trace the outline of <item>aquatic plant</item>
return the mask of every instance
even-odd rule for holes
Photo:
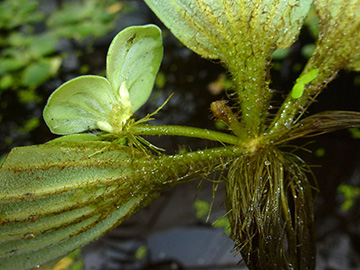
[[[226,193],[225,204],[230,224],[230,238],[234,240],[234,250],[240,253],[249,269],[315,269],[316,246],[313,225],[314,221],[313,204],[317,189],[308,165],[293,152],[286,152],[283,146],[298,138],[317,135],[349,127],[360,127],[360,113],[340,111],[324,112],[304,118],[304,113],[329,82],[334,79],[340,69],[360,71],[360,0],[345,1],[319,0],[314,2],[320,21],[320,34],[313,53],[304,69],[275,115],[269,113],[274,91],[269,87],[270,81],[271,55],[275,50],[288,48],[295,42],[313,1],[256,1],[234,0],[191,1],[177,0],[144,0],[172,32],[188,47],[205,58],[218,60],[228,69],[233,81],[233,89],[228,96],[237,105],[232,108],[226,100],[215,101],[210,108],[216,119],[225,123],[231,134],[190,127],[149,125],[148,121],[155,117],[158,110],[139,120],[133,115],[148,99],[162,56],[161,33],[159,28],[153,25],[131,27],[124,30],[115,37],[108,52],[106,78],[97,76],[81,76],[62,85],[50,97],[44,111],[45,120],[53,132],[64,136],[42,145],[14,148],[0,168],[0,266],[4,269],[25,269],[56,258],[98,237],[150,203],[167,187],[190,179],[195,175],[221,170],[226,176]],[[221,142],[221,147],[167,156],[161,150],[144,139],[143,135],[156,136],[173,135],[194,137]],[[97,133],[84,133],[96,129]]]

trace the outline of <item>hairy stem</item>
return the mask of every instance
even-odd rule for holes
[[[241,115],[242,123],[246,128],[251,136],[258,136],[263,131],[262,129],[267,113],[269,102],[271,95],[269,88],[269,82],[267,74],[268,66],[268,62],[265,57],[266,53],[259,51],[254,51],[250,48],[248,53],[255,55],[252,57],[244,57],[243,61],[237,61],[228,65],[228,68],[232,75],[236,92],[238,96],[241,109]],[[233,60],[238,60],[237,58]]]
[[[146,135],[155,136],[160,136],[164,135],[171,136],[182,136],[198,138],[216,141],[223,143],[231,144],[236,145],[240,143],[238,138],[235,136],[220,132],[208,130],[209,129],[204,129],[192,127],[179,126],[175,125],[152,125],[145,124],[141,125],[135,125],[130,128],[130,132],[135,135],[148,136]]]

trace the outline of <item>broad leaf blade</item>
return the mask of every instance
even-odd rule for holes
[[[271,53],[277,48],[287,48],[295,41],[313,0],[270,0],[266,1],[256,0],[251,1],[245,0],[144,0],[154,12],[174,34],[188,47],[203,57],[213,59],[220,59],[232,75],[235,90],[238,96],[242,114],[242,121],[248,132],[254,136],[259,136],[267,118],[269,104],[271,96],[269,74]]]
[[[220,159],[218,150],[187,155],[154,157],[132,148],[102,141],[92,141],[80,142],[64,142],[16,148],[12,150],[0,168],[0,228],[0,269],[27,269],[57,258],[93,240],[110,230],[155,199],[162,190],[180,181],[181,182],[197,173],[211,171],[215,162],[223,162],[223,155]],[[228,154],[234,155],[230,149]]]
[[[314,3],[320,19],[320,35],[314,53],[313,62],[317,61],[318,66],[322,65],[326,69],[338,70],[344,68],[356,71],[360,71],[360,0],[349,0],[345,1],[333,0],[315,0]]]
[[[109,83],[105,78],[98,76],[89,76],[80,76],[65,83],[58,88],[50,97],[44,110],[44,120],[53,133],[63,135],[74,133],[76,133],[98,128],[95,124],[99,121],[110,122],[110,114],[114,104],[116,104],[116,98]]]
[[[42,196],[51,194],[59,191],[70,190],[93,185],[102,184],[111,184],[114,180],[119,181],[119,174],[129,177],[133,171],[132,167],[128,165],[134,159],[141,159],[144,154],[131,148],[106,142],[96,141],[88,141],[86,142],[64,142],[15,148],[11,151],[1,168],[2,175],[0,183],[0,199],[6,199],[17,198],[26,194],[31,194],[31,196]],[[36,173],[38,177],[31,176]],[[94,164],[99,167],[93,168]],[[118,172],[112,171],[117,168]],[[116,164],[110,165],[115,162],[116,160]]]
[[[100,236],[117,225],[143,207],[159,195],[154,189],[157,184],[151,178],[141,174],[139,168],[148,167],[152,160],[142,153],[131,148],[112,144],[107,142],[66,142],[16,148],[12,150],[0,169],[0,247],[0,269],[27,269],[56,258]],[[107,151],[101,151],[106,147]]]
[[[125,88],[128,90],[132,107],[132,112],[134,112],[146,102],[151,93],[153,87],[156,74],[159,68],[163,52],[162,46],[161,31],[156,25],[146,25],[144,26],[138,26],[130,27],[122,31],[115,37],[110,46],[107,57],[107,77],[109,80],[116,96],[120,99],[120,87],[124,84]]]
[[[144,0],[154,12],[175,35],[188,47],[205,58],[220,59],[226,63],[238,54],[247,53],[252,53],[252,51],[246,51],[249,42],[253,43],[253,51],[267,50],[271,47],[286,48],[290,46],[295,40],[299,32],[305,18],[310,8],[312,0],[293,0],[284,1],[280,0],[262,1],[228,0],[170,0],[166,1],[158,0]]]
[[[142,198],[135,197],[129,199],[129,201],[125,203],[111,214],[102,220],[94,218],[85,221],[81,224],[83,231],[79,231],[79,228],[74,228],[75,226],[66,227],[60,233],[67,236],[71,235],[73,237],[64,239],[58,242],[54,238],[52,233],[45,233],[42,240],[51,244],[38,247],[34,250],[30,248],[24,252],[18,253],[11,252],[14,254],[6,257],[0,258],[0,265],[1,269],[13,270],[33,268],[40,264],[48,262],[61,257],[75,249],[80,247],[101,236],[108,231],[114,228],[136,211],[146,205],[142,200]],[[31,242],[33,239],[24,239],[23,242]],[[96,222],[92,222],[94,219]]]

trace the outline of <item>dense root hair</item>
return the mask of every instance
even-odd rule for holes
[[[267,147],[238,158],[230,165],[226,185],[227,199],[226,204],[231,226],[231,237],[235,242],[235,249],[242,254],[243,259],[249,268],[254,270],[265,269],[314,269],[316,250],[313,227],[314,218],[313,213],[314,189],[308,179],[309,169],[301,159],[292,153],[285,153],[274,147]]]

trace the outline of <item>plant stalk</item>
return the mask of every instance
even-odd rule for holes
[[[239,138],[235,136],[221,132],[213,131],[211,130],[192,127],[179,126],[175,125],[153,125],[144,124],[140,125],[136,125],[132,126],[129,130],[133,135],[148,136],[160,136],[164,135],[171,136],[183,136],[204,139],[215,141],[222,143],[237,145],[240,144]]]

